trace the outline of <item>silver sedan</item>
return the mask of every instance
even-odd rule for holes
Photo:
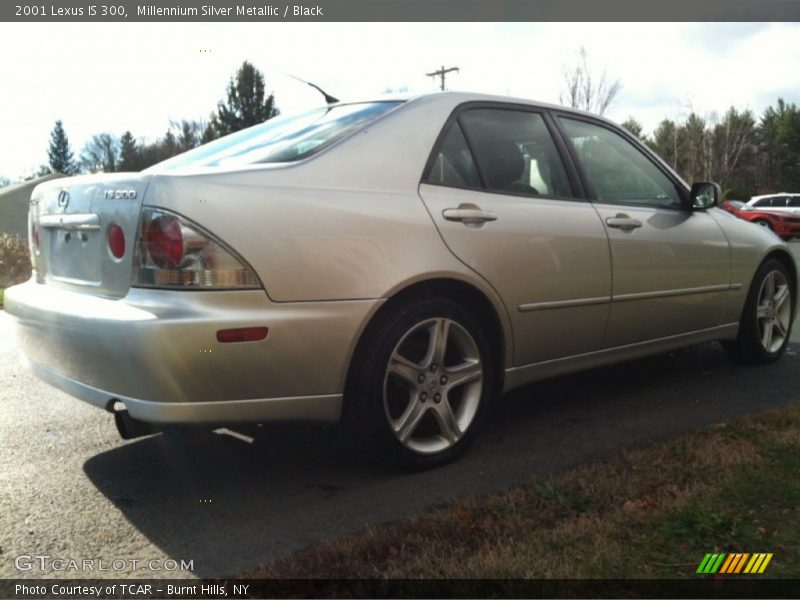
[[[431,466],[455,457],[475,435],[494,398],[506,390],[535,380],[717,339],[739,362],[762,363],[777,360],[786,348],[794,313],[797,272],[786,245],[771,232],[715,208],[720,189],[710,182],[687,186],[665,163],[620,127],[594,115],[524,100],[462,93],[441,93],[408,99],[342,103],[272,120],[195,149],[138,174],[105,174],[50,181],[33,190],[29,222],[34,277],[5,292],[6,309],[17,317],[20,343],[33,371],[56,387],[113,413],[124,438],[173,426],[230,424],[294,419],[344,422],[376,455],[408,465]]]

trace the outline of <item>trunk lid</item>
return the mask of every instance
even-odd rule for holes
[[[146,190],[153,175],[132,173],[114,173],[60,179],[37,186],[33,191],[29,215],[30,234],[38,228],[39,248],[33,250],[34,266],[38,282],[103,296],[121,297],[127,294],[131,283],[133,258],[140,212]],[[125,252],[120,259],[113,257],[108,245],[108,230],[114,223],[123,229],[125,240]]]

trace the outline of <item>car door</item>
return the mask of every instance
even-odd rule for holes
[[[448,122],[430,158],[419,192],[447,246],[459,259],[487,280],[502,297],[512,322],[514,339],[514,364],[523,365],[601,348],[608,310],[611,281],[609,247],[603,225],[590,203],[580,197],[582,193],[575,169],[561,160],[567,154],[561,141],[560,151],[544,113],[514,106],[480,104],[463,106]]]
[[[611,305],[605,344],[612,347],[710,328],[720,324],[730,284],[729,244],[720,226],[708,211],[692,210],[687,193],[669,173],[624,133],[601,121],[561,114],[558,121],[583,175],[584,183],[604,224],[610,243],[613,275]]]

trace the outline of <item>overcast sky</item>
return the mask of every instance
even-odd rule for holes
[[[389,88],[407,87],[411,92],[432,92],[438,84],[424,74],[442,66],[458,66],[461,72],[447,76],[447,88],[511,95],[558,103],[564,65],[575,64],[580,46],[585,47],[594,70],[622,82],[622,93],[606,115],[619,122],[634,115],[649,134],[662,118],[679,118],[691,108],[700,113],[723,112],[732,105],[759,114],[779,97],[800,104],[800,23],[693,24],[601,23],[362,23],[233,23],[0,23],[0,63],[4,84],[0,102],[0,175],[15,180],[46,163],[49,134],[56,119],[62,119],[76,157],[90,135],[107,131],[118,135],[129,129],[137,137],[152,141],[163,135],[172,119],[206,119],[218,101],[224,98],[226,83],[244,59],[261,68],[283,114],[323,103],[316,91],[280,74],[280,70],[311,80],[342,100],[372,97]]]

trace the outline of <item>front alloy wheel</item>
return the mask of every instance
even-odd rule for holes
[[[734,341],[723,343],[724,347],[733,358],[741,362],[753,364],[763,364],[777,360],[783,353],[788,344],[794,315],[794,290],[788,269],[780,260],[769,259],[760,266],[753,279],[740,320],[738,336]]]
[[[763,349],[769,353],[777,352],[784,344],[789,334],[792,314],[790,299],[791,295],[789,283],[783,273],[777,270],[773,270],[768,273],[762,282],[758,297],[756,314],[758,333]]]
[[[475,417],[481,400],[483,381],[483,368],[477,344],[471,334],[457,322],[447,318],[435,318],[423,321],[411,327],[395,346],[387,365],[383,389],[384,409],[391,429],[399,442],[409,449],[422,454],[435,454],[454,446],[469,428]]]

